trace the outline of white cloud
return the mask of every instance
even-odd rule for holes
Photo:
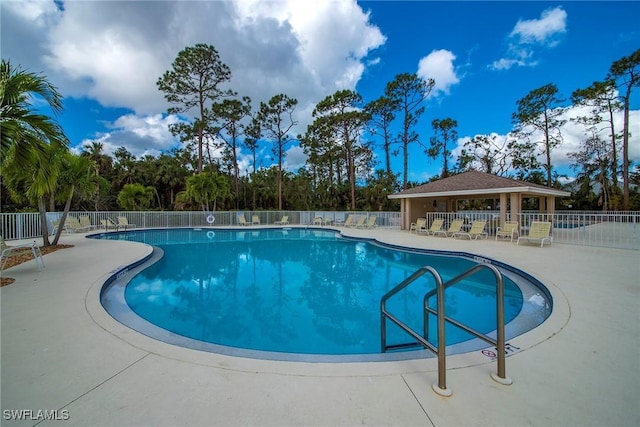
[[[95,141],[103,144],[103,152],[112,156],[116,149],[123,146],[134,156],[139,157],[146,155],[158,156],[162,152],[166,151],[179,143],[169,131],[169,125],[179,122],[177,116],[167,116],[163,117],[161,114],[146,116],[137,116],[132,114],[128,114],[120,117],[113,123],[107,125],[111,132],[102,134],[91,140],[86,139],[82,141],[81,145]]]
[[[514,66],[523,66],[534,67],[540,62],[534,57],[538,49],[555,47],[559,42],[562,35],[566,33],[567,13],[562,7],[557,7],[543,11],[539,19],[523,20],[518,21],[509,35],[508,40],[508,47],[506,56],[493,62],[489,67],[494,70],[507,70]]]
[[[198,43],[212,44],[218,50],[222,61],[231,68],[232,79],[228,86],[243,96],[251,97],[254,110],[276,94],[284,93],[299,100],[293,117],[298,123],[291,136],[304,132],[311,119],[311,114],[318,100],[340,89],[355,89],[367,66],[374,65],[380,60],[368,56],[386,40],[380,30],[369,22],[369,16],[355,0],[304,2],[289,0],[270,2],[251,0],[234,2],[228,1],[151,2],[141,1],[67,1],[58,6],[52,1],[21,1],[2,1],[3,53],[30,70],[42,70],[66,97],[94,99],[104,106],[130,109],[134,112],[117,119],[108,133],[95,136],[109,153],[124,144],[134,155],[155,153],[177,143],[167,130],[169,118],[159,116],[169,107],[155,82],[169,68],[180,50]],[[297,168],[301,157],[293,148],[288,162],[291,168]],[[24,45],[33,47],[25,53]]]
[[[447,50],[433,50],[430,54],[422,58],[419,62],[417,75],[425,80],[431,78],[435,80],[435,87],[431,94],[433,97],[440,92],[444,94],[449,94],[450,87],[460,82],[453,64],[456,57],[453,53]]]
[[[221,60],[230,67],[232,74],[231,88],[252,98],[254,107],[280,93],[285,93],[299,100],[298,113],[308,114],[298,118],[302,130],[310,120],[310,113],[319,99],[340,89],[354,89],[369,62],[375,64],[376,60],[367,56],[385,42],[385,38],[355,0],[306,2],[292,0],[272,2],[251,0],[239,2],[220,1],[166,2],[89,2],[77,1],[65,2],[62,10],[58,10],[53,2],[30,2],[24,10],[19,7],[19,3],[10,1],[3,11],[15,15],[15,30],[29,31],[28,37],[3,38],[3,50],[17,56],[23,46],[21,39],[33,39],[32,46],[41,46],[37,59],[31,58],[22,64],[34,69],[42,68],[66,96],[94,98],[104,106],[129,108],[137,114],[156,114],[166,110],[167,106],[162,93],[157,89],[156,80],[168,69],[180,50],[198,43],[213,44],[219,52]],[[11,20],[3,18],[3,25],[11,25]],[[42,22],[37,29],[31,23]]]
[[[561,129],[562,143],[551,152],[551,162],[554,168],[570,174],[575,173],[569,168],[574,159],[568,158],[569,153],[581,151],[582,142],[588,137],[585,133],[585,127],[569,119],[591,115],[590,107],[571,106],[557,119],[566,121]],[[632,163],[640,160],[640,110],[631,110],[629,119],[631,124],[629,146],[629,158]],[[505,145],[507,141],[514,138],[511,134],[504,135],[492,133],[488,135],[475,135],[493,138],[497,146]],[[473,138],[469,136],[463,136],[458,139],[457,144],[452,150],[452,156],[455,160],[460,154],[466,142]],[[623,112],[617,112],[614,116],[614,127],[618,130],[615,132],[621,132],[623,128]],[[601,138],[609,140],[609,133],[608,124],[603,121],[601,134]],[[531,141],[543,141],[543,134],[538,131],[531,134]],[[541,154],[538,158],[542,165],[547,161]],[[621,140],[617,148],[621,151],[622,145]],[[618,160],[621,164],[621,156]]]
[[[540,19],[524,20],[519,20],[509,36],[520,39],[522,43],[555,43],[554,37],[566,31],[567,12],[561,7],[557,7],[543,11],[541,15]]]

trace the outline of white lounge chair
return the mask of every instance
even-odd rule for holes
[[[416,233],[417,234],[421,232],[427,232],[426,222],[426,218],[418,218],[415,223],[411,223],[410,228],[410,232],[415,231]]]
[[[451,237],[455,234],[460,232],[464,223],[465,222],[461,219],[454,219],[447,230],[439,230],[434,232],[433,235],[438,235],[442,234],[446,237]]]
[[[118,224],[117,222],[118,228],[123,228],[126,232],[127,228],[134,228],[135,226],[135,224],[133,224],[129,223],[128,218],[125,216],[119,216],[117,217],[118,221]]]
[[[498,240],[498,237],[505,238],[510,238],[510,241],[513,242],[514,237],[519,234],[518,229],[519,222],[506,221],[502,227],[497,227],[495,240]]]
[[[485,220],[477,220],[472,223],[471,228],[467,231],[461,231],[453,233],[452,237],[467,236],[471,240],[472,238],[477,240],[479,237],[484,238],[488,238],[488,233],[484,231],[487,221]]]
[[[287,215],[283,215],[281,219],[282,220],[276,221],[275,220],[274,224],[279,225],[285,225],[289,224],[288,217]]]
[[[539,241],[541,245],[539,246],[543,247],[545,240],[551,245],[552,239],[550,236],[551,226],[551,222],[532,221],[530,225],[529,231],[528,235],[518,237],[517,244],[519,244],[520,240],[524,240],[537,242]]]
[[[2,272],[7,262],[10,257],[23,255],[26,253],[31,252],[33,255],[39,270],[44,268],[44,263],[39,246],[34,242],[8,246],[1,235],[0,237],[0,272]]]
[[[358,228],[361,228],[370,229],[374,227],[375,227],[376,222],[377,218],[375,215],[371,215],[365,222],[360,225],[355,226]]]

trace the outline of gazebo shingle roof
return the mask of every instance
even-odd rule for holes
[[[485,190],[487,194],[494,193],[500,189],[512,189],[516,191],[521,188],[524,191],[529,192],[538,190],[543,193],[556,193],[556,195],[570,195],[568,193],[540,185],[518,180],[502,177],[487,173],[476,171],[468,171],[463,173],[405,190],[390,196],[393,198],[400,198],[413,195],[441,193],[459,193],[464,192],[479,193]]]

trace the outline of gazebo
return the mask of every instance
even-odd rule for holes
[[[401,206],[401,228],[406,230],[413,221],[429,212],[453,212],[457,210],[458,200],[493,199],[499,199],[500,217],[500,224],[504,224],[509,211],[511,218],[517,218],[521,212],[522,200],[526,198],[537,198],[539,202],[539,210],[544,213],[553,214],[555,206],[555,197],[568,197],[571,193],[552,188],[523,181],[502,177],[487,173],[475,171],[470,171],[402,191],[388,196],[389,199],[399,199]]]

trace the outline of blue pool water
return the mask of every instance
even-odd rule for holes
[[[383,294],[413,273],[417,268],[427,265],[434,266],[446,281],[476,264],[472,257],[433,254],[388,247],[370,242],[342,237],[339,233],[327,230],[294,228],[290,229],[235,230],[179,229],[105,233],[98,237],[105,239],[123,239],[147,243],[162,248],[164,257],[131,278],[124,289],[124,298],[128,306],[137,316],[171,333],[202,342],[231,347],[271,352],[335,355],[380,353],[380,300]],[[486,334],[495,330],[496,320],[494,278],[488,269],[446,291],[446,314]],[[387,309],[418,331],[422,326],[422,296],[435,286],[433,279],[426,275],[388,301]],[[505,276],[505,318],[507,323],[523,312],[523,294],[519,285]],[[446,331],[448,346],[474,338],[449,324]],[[388,343],[405,343],[412,340],[394,324],[388,323]],[[438,340],[433,317],[428,339],[434,343]]]

